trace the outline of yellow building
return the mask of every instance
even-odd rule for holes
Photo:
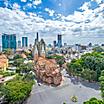
[[[1,54],[0,57],[0,71],[6,71],[6,70],[8,67],[8,58],[3,54]]]

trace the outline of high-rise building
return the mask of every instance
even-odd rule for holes
[[[57,45],[56,41],[53,41],[53,47],[55,48]]]
[[[21,48],[21,42],[22,41],[18,40],[18,48]]]
[[[62,35],[58,35],[58,43],[57,44],[59,48],[62,47]]]
[[[8,49],[8,48],[12,49],[16,49],[16,34],[10,34],[12,35],[4,34],[2,36],[2,50]]]
[[[88,46],[91,47],[92,47],[92,43],[89,43]]]
[[[32,44],[29,44],[29,48],[32,49]]]
[[[104,44],[101,44],[101,46],[104,46]]]
[[[67,46],[67,43],[64,43],[64,46]]]
[[[39,40],[39,36],[37,31],[36,38],[38,42]]]
[[[26,47],[24,48],[28,47],[28,38],[26,37],[22,37],[22,47]]]

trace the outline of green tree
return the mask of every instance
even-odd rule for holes
[[[83,69],[82,74],[81,73],[82,78],[83,78],[89,81],[90,83],[91,79],[91,74],[90,69]]]
[[[15,60],[14,59],[14,64],[17,68],[18,67],[22,64],[23,64],[24,60],[23,58],[19,58]]]
[[[67,63],[67,73],[68,71],[69,75],[73,75],[73,72],[74,74],[72,67],[71,69],[71,64],[69,63]]]
[[[95,98],[91,98],[91,99],[85,102],[82,103],[84,104],[104,104],[104,102],[101,100]]]
[[[32,63],[26,63],[28,64],[22,63],[24,64],[20,64],[18,68],[17,66],[17,71],[15,72],[22,73],[28,74],[31,70],[32,72],[34,68],[34,64]]]
[[[65,61],[64,56],[54,55],[53,56],[49,56],[46,58],[51,59],[55,59],[58,65],[59,63],[60,67],[65,63]]]
[[[101,97],[102,95],[103,102],[104,100],[104,69],[101,73],[101,75],[99,79],[100,83]]]
[[[14,60],[22,58],[23,57],[19,54],[17,54],[14,56]]]
[[[24,73],[29,73],[27,72],[31,71],[27,64],[21,64],[20,66],[20,70]]]
[[[70,73],[76,76],[80,76],[82,71],[82,69],[81,60],[73,60],[72,62],[67,64],[68,69],[69,73]]]
[[[93,70],[90,70],[91,77],[91,81],[97,81],[97,72]]]
[[[34,79],[34,75],[31,73],[27,74],[25,74],[23,78],[23,80],[29,81]]]
[[[27,81],[29,82],[22,80],[15,80],[17,79],[14,80],[9,82],[5,85],[3,87],[4,91],[3,89],[5,95],[7,99],[9,104],[15,104],[19,103],[24,100],[28,95],[29,97],[29,94],[32,88],[33,82],[34,81]]]
[[[12,49],[8,48],[9,49],[6,49],[3,51],[5,55],[6,53],[7,56],[12,54],[12,52],[13,54]]]
[[[97,81],[97,73],[95,71],[88,69],[83,69],[81,76],[83,78],[89,81],[89,82],[92,81]]]
[[[67,65],[67,70],[70,75],[71,72],[71,75],[80,76],[85,79],[89,80],[90,81],[98,81],[99,78],[102,70],[104,69],[104,54],[96,52],[91,52],[93,53],[88,53],[84,55],[82,55],[80,59],[74,60],[72,60],[70,64],[69,62]],[[86,75],[87,73],[87,77]]]
[[[104,49],[99,46],[92,49],[96,52],[104,52]]]

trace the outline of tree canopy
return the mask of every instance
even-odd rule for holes
[[[8,82],[4,85],[2,86],[1,90],[3,94],[4,94],[6,99],[7,99],[8,104],[15,104],[19,103],[24,100],[27,98],[25,97],[28,97],[32,88],[33,83],[34,83],[32,79],[31,81],[31,79],[27,81],[26,76],[24,77],[25,76],[21,76],[16,78],[15,79]]]
[[[84,104],[104,104],[104,102],[101,100],[95,98],[91,98],[91,99],[83,103]]]
[[[104,54],[96,52],[92,52],[94,53],[88,53],[84,55],[81,55],[83,56],[79,59],[75,60],[75,58],[72,62],[71,60],[71,63],[67,63],[67,65],[68,69],[67,69],[70,74],[76,75],[82,77],[87,80],[92,81],[90,80],[94,81],[98,81],[98,79],[100,76],[102,70],[104,70]]]

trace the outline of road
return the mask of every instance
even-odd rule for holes
[[[64,70],[63,73],[63,75],[66,76],[63,83],[61,83],[63,84],[57,87],[53,87],[44,85],[38,86],[38,85],[37,83],[34,87],[33,85],[33,89],[29,98],[28,99],[26,104],[63,104],[63,102],[66,102],[66,104],[75,104],[75,103],[72,102],[70,98],[72,97],[70,96],[74,96],[74,95],[78,97],[78,102],[76,104],[83,104],[83,101],[85,101],[90,98],[93,97],[101,98],[100,97],[100,92],[101,91],[97,90],[97,86],[96,84],[92,84],[86,83],[88,84],[80,83],[80,82],[76,84],[71,81],[71,77],[70,79]]]

